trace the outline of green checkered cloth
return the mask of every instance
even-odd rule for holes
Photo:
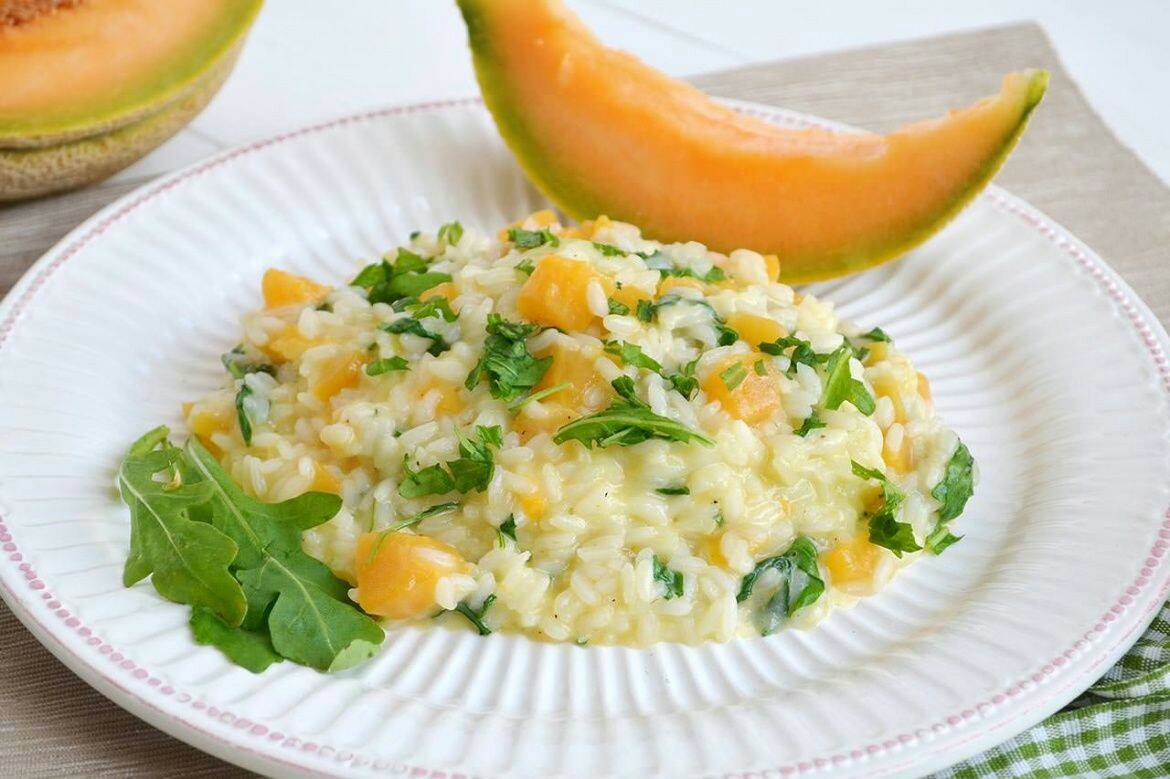
[[[1066,708],[1010,741],[935,775],[935,779],[972,779],[986,777],[1029,777],[1039,779],[1054,777],[1131,777],[1155,779],[1170,777],[1170,606],[1168,602],[1136,645],[1090,689]]]

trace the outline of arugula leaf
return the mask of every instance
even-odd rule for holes
[[[826,428],[827,424],[820,419],[814,411],[804,420],[799,428],[794,431],[797,436],[806,437],[808,433],[816,429]]]
[[[450,246],[454,246],[458,245],[462,238],[464,233],[464,229],[459,220],[444,224],[440,227],[437,233],[437,239],[441,242],[443,242]]]
[[[394,356],[387,358],[383,358],[366,365],[365,370],[366,374],[370,376],[378,376],[390,372],[405,371],[409,371],[409,363],[403,358],[399,356]]]
[[[180,477],[182,451],[166,442],[169,429],[160,426],[146,434],[131,447],[118,472],[118,484],[122,497],[131,511],[130,551],[123,570],[123,585],[129,587],[150,575],[155,589],[167,600],[207,609],[232,626],[241,624],[246,612],[244,593],[228,569],[237,555],[237,544],[219,529],[191,518],[191,510],[209,499],[211,486],[200,482],[188,483]],[[156,481],[156,473],[171,476],[168,482]]]
[[[963,537],[951,535],[945,524],[958,517],[973,494],[974,460],[968,448],[960,441],[945,468],[944,476],[931,492],[932,497],[939,503],[939,517],[937,523],[925,540],[925,547],[934,554],[939,554],[945,549]]]
[[[645,354],[640,346],[622,341],[606,341],[604,347],[605,352],[619,357],[624,365],[629,365],[659,373],[663,371],[662,365],[652,358]]]
[[[408,499],[434,494],[444,494],[454,490],[454,481],[450,474],[439,463],[417,471],[412,469],[405,457],[403,465],[404,477],[398,488],[399,495]]]
[[[484,623],[483,618],[497,598],[494,592],[487,596],[478,610],[473,609],[465,602],[461,602],[452,610],[466,617],[476,629],[480,636],[490,635],[493,631]]]
[[[447,322],[453,322],[458,318],[458,314],[453,311],[447,298],[440,296],[434,296],[425,301],[414,301],[410,303],[406,307],[416,319],[420,320],[433,317],[442,319]]]
[[[639,299],[636,304],[636,315],[639,320],[649,324],[652,321],[656,312],[654,305],[651,301],[643,299]]]
[[[458,509],[461,504],[453,501],[433,505],[419,512],[405,520],[395,523],[380,532],[377,539],[372,545],[367,557],[367,565],[372,564],[376,559],[382,544],[388,536],[404,529],[412,527],[431,517],[440,515]]]
[[[827,375],[820,405],[829,410],[838,409],[843,402],[849,401],[864,415],[871,415],[875,409],[875,401],[861,381],[853,378],[850,371],[850,361],[853,353],[848,346],[842,346],[831,354],[826,365]]]
[[[251,630],[240,627],[229,626],[214,614],[202,608],[193,608],[189,623],[196,643],[216,647],[234,663],[254,673],[261,673],[273,664],[282,661],[283,657],[277,653],[267,633],[262,630]]]
[[[281,503],[265,504],[247,495],[195,438],[188,439],[184,452],[191,471],[209,485],[210,498],[207,504],[211,525],[234,541],[239,549],[233,567],[249,604],[244,626],[251,630],[267,630],[276,651],[285,658],[322,670],[339,670],[367,659],[384,638],[382,628],[347,601],[348,585],[335,577],[327,567],[305,553],[301,546],[301,532],[331,519],[342,505],[339,496],[321,492],[309,492]]]
[[[549,387],[532,394],[523,397],[512,403],[508,406],[509,410],[515,412],[532,402],[539,401],[565,390],[572,386],[572,382],[563,382],[563,383]]]
[[[667,487],[657,488],[655,491],[659,494],[668,496],[685,495],[691,494],[688,486],[669,486]]]
[[[629,446],[654,438],[685,443],[693,441],[708,446],[714,446],[713,440],[675,421],[652,412],[647,405],[634,395],[632,379],[622,376],[610,383],[621,397],[604,410],[574,420],[561,427],[553,438],[554,443],[561,444],[570,440],[575,440],[590,448],[596,445],[602,447],[615,445]]]
[[[451,347],[440,335],[428,331],[417,318],[409,317],[403,317],[387,323],[383,323],[378,326],[379,329],[391,334],[400,334],[407,333],[431,340],[431,345],[427,348],[428,353],[438,356]]]
[[[613,315],[630,315],[630,308],[626,305],[612,298],[607,299],[609,313]]]
[[[513,243],[518,249],[534,249],[547,243],[554,248],[560,245],[559,239],[547,227],[537,231],[526,230],[519,228],[510,228],[507,233],[509,241]]]
[[[968,448],[960,441],[946,466],[942,480],[932,489],[931,494],[940,504],[939,517],[941,522],[947,522],[959,516],[973,493],[973,478],[974,460]]]
[[[883,497],[882,505],[869,516],[869,539],[871,543],[889,549],[899,558],[903,552],[919,551],[922,547],[916,541],[911,525],[897,520],[896,515],[905,498],[905,494],[879,470],[865,467],[854,461],[850,461],[853,474],[864,479],[877,480],[881,486]]]
[[[613,256],[622,257],[626,256],[626,252],[615,246],[608,244],[594,241],[592,244],[603,256]]]
[[[680,393],[685,398],[689,400],[698,389],[699,383],[695,375],[698,357],[682,366],[678,372],[663,377],[671,384],[673,389]]]
[[[394,264],[385,259],[365,267],[350,283],[350,285],[365,288],[370,303],[383,303],[392,304],[403,298],[416,298],[425,291],[437,285],[451,280],[451,274],[427,271],[427,260],[405,248],[398,248]]]
[[[744,380],[747,376],[747,370],[742,364],[737,362],[729,366],[719,374],[719,376],[728,392],[733,392]]]
[[[723,269],[715,266],[705,273],[700,275],[690,268],[674,266],[667,256],[660,249],[650,253],[638,253],[645,261],[648,268],[659,271],[663,276],[684,277],[694,278],[707,283],[722,281],[726,280],[727,276]]]
[[[510,538],[513,542],[517,542],[516,531],[516,524],[515,515],[510,513],[505,521],[496,529],[498,542],[501,547],[505,546],[504,538]]]
[[[757,625],[764,636],[771,634],[798,610],[815,602],[826,590],[819,571],[816,546],[807,537],[798,537],[785,553],[760,561],[742,580],[736,602],[742,603],[750,597],[760,577],[767,571],[775,571],[781,576],[777,588],[756,612]]]
[[[494,459],[491,447],[498,448],[502,442],[502,432],[499,426],[476,426],[476,439],[468,438],[458,433],[460,457],[443,465],[437,464],[414,472],[405,459],[403,465],[405,476],[398,489],[399,495],[407,499],[433,494],[442,494],[453,491],[466,492],[486,489],[494,473]]]
[[[817,354],[812,348],[810,342],[791,335],[787,335],[767,343],[758,344],[759,351],[774,356],[782,356],[789,347],[793,350],[787,355],[791,362],[785,374],[790,378],[797,374],[797,364],[804,364],[814,368],[830,359],[830,355]]]
[[[488,315],[483,356],[469,374],[465,382],[466,389],[473,390],[483,377],[487,378],[490,394],[494,398],[509,402],[528,392],[539,382],[553,362],[552,356],[537,359],[527,349],[526,338],[539,329],[536,325],[510,322],[495,313]]]
[[[739,338],[738,332],[727,326],[720,318],[715,317],[714,325],[717,335],[717,344],[721,346],[728,346],[734,344]]]
[[[665,599],[669,600],[675,597],[681,597],[684,591],[683,574],[667,567],[655,554],[653,558],[653,579],[665,584]]]

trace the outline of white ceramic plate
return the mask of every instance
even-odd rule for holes
[[[381,112],[300,131],[220,156],[131,195],[82,225],[37,264],[0,307],[0,587],[13,610],[70,668],[129,711],[199,747],[264,773],[377,775],[407,771],[529,776],[696,775],[756,772],[867,775],[923,773],[1004,740],[1060,707],[1101,674],[1139,634],[1168,592],[1170,382],[1165,333],[1142,303],[1095,254],[1026,205],[993,188],[936,238],[898,263],[815,288],[862,325],[882,325],[931,377],[940,413],[971,447],[983,477],[957,529],[967,538],[941,557],[921,560],[882,593],[808,631],[694,647],[663,645],[647,650],[543,644],[516,637],[439,629],[395,630],[373,662],[331,677],[286,662],[256,677],[191,641],[185,607],[163,602],[148,584],[124,590],[118,581],[128,539],[128,517],[112,489],[114,468],[130,440],[158,422],[179,423],[179,405],[219,382],[219,354],[236,342],[238,314],[257,305],[261,269],[275,264],[331,281],[348,278],[356,263],[453,217],[490,230],[540,206],[477,101],[462,101]],[[779,122],[799,124],[801,117],[748,107]]]

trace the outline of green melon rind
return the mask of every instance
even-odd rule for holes
[[[547,158],[535,136],[527,127],[510,96],[506,75],[497,68],[491,54],[492,43],[483,14],[484,0],[457,0],[468,30],[474,65],[481,92],[502,136],[528,177],[558,208],[576,219],[589,219],[604,213],[615,219],[639,223],[638,216],[608,205],[603,195],[583,190],[575,176],[559,173],[554,161]],[[823,280],[867,269],[892,260],[927,240],[955,216],[983,189],[1004,163],[1021,135],[1030,115],[1045,93],[1050,78],[1046,70],[1026,71],[1029,82],[1019,118],[985,163],[956,192],[954,197],[940,204],[939,209],[916,225],[893,238],[879,236],[870,244],[845,246],[834,252],[805,256],[781,255],[781,278],[787,284],[797,284]],[[652,225],[639,224],[649,237],[669,241],[686,241],[694,236],[655,235]],[[711,246],[712,250],[727,251],[738,248],[752,248],[763,253],[772,252],[772,247]]]
[[[192,94],[204,88],[208,72],[213,69],[231,52],[236,51],[262,6],[263,0],[236,0],[230,13],[224,13],[215,25],[188,54],[179,67],[159,73],[156,78],[144,84],[121,100],[94,113],[64,112],[58,115],[0,119],[0,149],[31,149],[53,147],[83,138],[103,135],[144,121],[173,104],[187,104]]]
[[[174,135],[207,105],[231,72],[243,44],[243,39],[238,39],[234,47],[223,53],[210,69],[205,70],[183,97],[141,120],[101,134],[38,149],[0,149],[0,202],[22,200],[75,188],[107,177],[136,161]]]

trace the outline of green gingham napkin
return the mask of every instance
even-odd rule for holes
[[[1170,606],[1168,602],[1136,645],[1088,691],[1063,710],[1016,738],[934,776],[938,779],[964,779],[980,777],[1131,777],[1155,779],[1170,777]]]

